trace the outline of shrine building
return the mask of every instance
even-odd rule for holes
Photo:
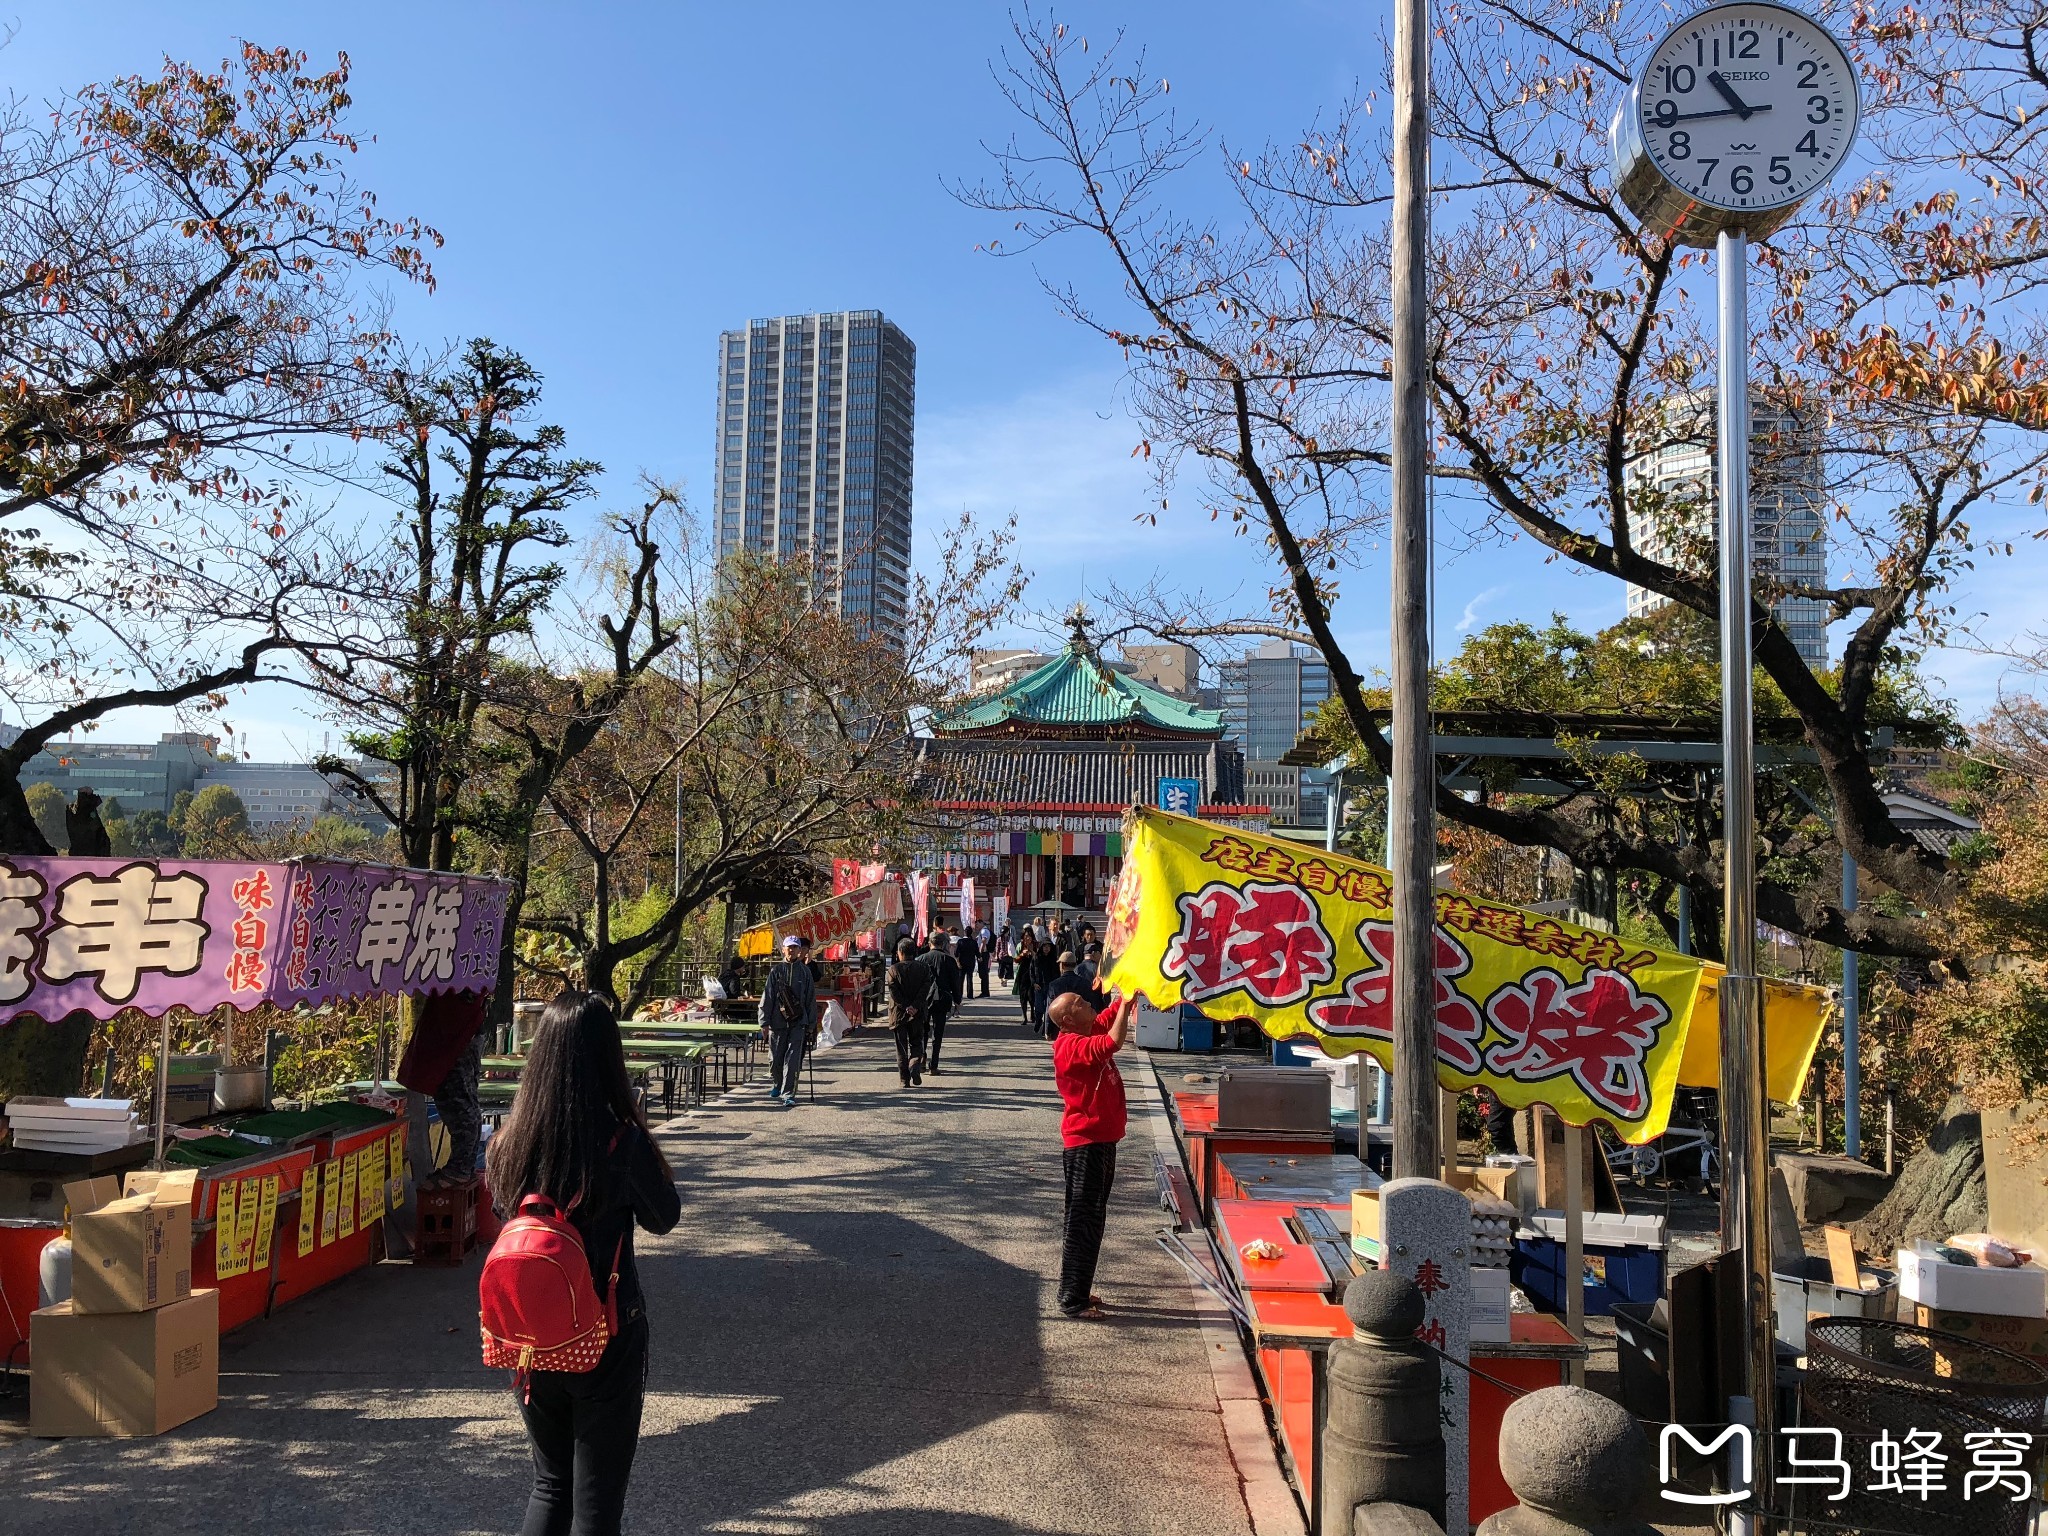
[[[1188,780],[1198,791],[1190,810],[1203,818],[1262,832],[1269,823],[1268,807],[1243,804],[1244,761],[1237,743],[1225,739],[1224,715],[1144,681],[1101,659],[1078,610],[1067,647],[1052,659],[935,719],[920,746],[920,768],[944,828],[933,852],[948,876],[968,874],[984,892],[1006,893],[1013,912],[1055,899],[1096,913],[1104,910],[1121,866],[1123,816],[1132,803],[1179,806]]]

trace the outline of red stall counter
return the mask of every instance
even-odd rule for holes
[[[30,1316],[38,1306],[40,1261],[43,1249],[63,1232],[62,1222],[38,1218],[0,1219],[0,1361],[11,1361],[16,1367],[26,1363]]]
[[[328,1133],[298,1146],[202,1170],[194,1192],[194,1286],[220,1290],[221,1328],[224,1333],[383,1258],[382,1222],[394,1197],[403,1199],[404,1125],[399,1119],[381,1118],[376,1123]]]

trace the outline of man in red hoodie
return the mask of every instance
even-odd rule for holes
[[[1126,1134],[1127,1110],[1124,1086],[1114,1058],[1129,1036],[1137,998],[1120,998],[1096,1015],[1082,994],[1070,991],[1056,998],[1047,1014],[1059,1031],[1053,1047],[1055,1077],[1064,1107],[1062,1122],[1065,1191],[1061,1272],[1057,1298],[1062,1314],[1075,1318],[1103,1317],[1102,1302],[1091,1291],[1114,1178],[1117,1144]]]

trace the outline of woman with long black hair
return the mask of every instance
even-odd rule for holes
[[[646,1127],[629,1081],[616,1019],[607,1002],[586,992],[563,991],[547,1006],[531,1045],[510,1117],[488,1146],[486,1169],[491,1195],[499,1211],[510,1216],[526,1196],[540,1193],[556,1204],[580,1235],[600,1302],[611,1292],[618,1326],[594,1371],[531,1371],[522,1410],[537,1474],[520,1536],[612,1536],[618,1532],[640,1425],[648,1357],[648,1326],[633,1251],[634,1224],[656,1235],[670,1231],[680,1218],[680,1202],[670,1169]]]

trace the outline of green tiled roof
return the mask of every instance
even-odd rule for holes
[[[940,735],[1043,729],[1053,734],[1165,734],[1217,738],[1225,730],[1221,712],[1203,709],[1105,666],[1091,648],[1077,641],[1058,656],[1001,691],[972,702],[933,722]]]

